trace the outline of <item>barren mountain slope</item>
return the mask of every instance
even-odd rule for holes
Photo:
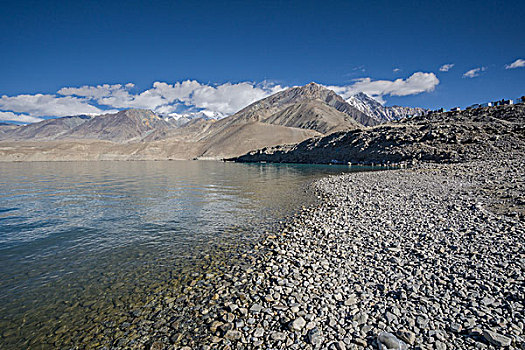
[[[365,126],[378,124],[379,121],[370,117],[351,106],[341,97],[334,92],[320,85],[313,83],[309,84],[301,87],[296,87],[284,90],[254,103],[248,106],[231,116],[218,121],[213,128],[217,130],[225,129],[231,125],[257,121],[259,122],[274,123],[279,125],[285,120],[278,118],[271,119],[276,114],[282,112],[288,108],[304,102],[311,102],[316,101],[316,105],[325,104],[324,110],[333,109],[349,116],[351,118],[340,119],[344,124],[339,127],[342,129],[355,127],[356,121]],[[316,118],[316,113],[307,112],[301,124],[308,124],[309,120],[306,118]],[[321,132],[321,130],[315,130]]]
[[[218,158],[227,157],[232,154],[240,155],[250,151],[258,149],[262,147],[266,147],[289,143],[297,143],[309,138],[322,135],[312,130],[296,128],[257,122],[232,125],[222,131],[206,139],[205,144],[200,155],[202,157],[209,157]]]
[[[88,121],[93,117],[80,114],[79,116],[64,117],[60,118],[44,120],[40,122],[36,123],[18,126],[9,129],[4,135],[0,135],[2,139],[17,140],[52,140],[65,134],[66,134],[75,128]]]
[[[8,132],[11,137],[0,136],[1,140],[33,141],[40,140],[58,142],[48,142],[36,145],[29,142],[4,147],[0,155],[0,159],[12,160],[15,153],[18,160],[38,160],[87,159],[105,159],[113,157],[120,159],[156,159],[207,157],[236,157],[259,148],[301,142],[312,137],[326,135],[333,132],[359,129],[364,127],[355,118],[367,125],[376,125],[378,121],[355,109],[334,92],[315,83],[288,89],[254,103],[229,117],[219,120],[195,118],[183,125],[169,121],[148,110],[133,109],[92,117],[77,117],[53,119],[30,125],[18,127]],[[73,152],[79,152],[79,155],[68,155],[61,152],[62,146],[61,142],[71,147]],[[109,141],[116,145],[112,148],[99,141]],[[158,154],[149,151],[158,147]],[[122,144],[128,146],[116,146]]]
[[[323,134],[328,134],[336,131],[349,130],[364,127],[358,123],[347,114],[339,111],[319,100],[311,100],[302,102],[292,105],[285,109],[272,115],[264,120],[265,123],[280,125],[284,126],[315,130]]]
[[[173,128],[170,124],[150,110],[131,109],[118,112],[115,114],[108,114],[95,117],[82,124],[60,137],[62,139],[75,140],[82,139],[105,140],[116,142],[122,142],[139,141],[154,131]]]

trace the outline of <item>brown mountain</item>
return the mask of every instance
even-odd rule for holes
[[[15,128],[11,128],[5,132],[3,138],[13,140],[53,140],[70,132],[75,128],[91,119],[92,117],[84,115],[78,115],[80,116],[75,116],[52,119],[44,120],[37,123],[18,126]]]
[[[119,112],[115,114],[109,114],[97,116],[79,125],[68,133],[61,135],[60,139],[67,139],[71,140],[82,139],[87,139],[106,140],[120,143],[125,142],[140,141],[149,134],[156,131],[170,129],[172,126],[162,118],[149,110],[132,109]]]
[[[323,113],[308,112],[308,108],[303,107],[301,116],[303,124],[311,120],[327,118],[332,120],[326,123],[330,124],[334,123],[332,115],[338,112],[346,114],[347,118],[339,117],[340,128],[348,125],[349,128],[354,128],[357,122],[365,126],[374,125],[379,124],[379,120],[372,118],[350,105],[340,96],[333,91],[315,83],[311,83],[304,86],[290,88],[253,103],[231,116],[223,119],[218,123],[218,127],[237,123],[260,122],[281,125],[282,119],[274,116],[281,113],[290,107],[296,106],[308,102],[316,102],[316,106],[312,105],[310,107],[316,107],[323,105],[325,111],[331,111],[327,114]],[[321,120],[318,124],[323,124]],[[323,131],[314,129],[319,132]]]
[[[319,100],[308,100],[291,105],[283,110],[272,115],[264,120],[265,123],[273,124],[291,127],[314,130],[323,134],[328,134],[337,131],[359,128],[363,126],[355,121],[352,117],[345,113],[341,112]]]
[[[312,83],[301,87],[295,87],[280,92],[252,104],[231,116],[218,121],[214,120],[195,119],[181,126],[167,121],[151,111],[134,109],[93,117],[76,117],[53,119],[18,128],[0,135],[0,139],[23,141],[56,141],[48,145],[55,151],[49,152],[42,151],[42,143],[35,148],[35,152],[53,154],[52,158],[60,158],[59,143],[67,141],[70,146],[75,142],[82,142],[82,158],[91,152],[89,159],[154,159],[179,158],[219,158],[237,156],[256,149],[283,144],[291,144],[300,142],[312,137],[326,135],[336,131],[345,131],[363,128],[363,125],[375,125],[377,121],[348,104],[336,93],[317,84]],[[24,159],[34,146],[27,142],[27,149],[16,159]],[[104,154],[97,158],[97,154],[103,152],[116,152],[117,148],[119,153],[115,157]],[[99,141],[107,141],[121,146],[111,147]],[[67,154],[69,160],[75,155]],[[2,151],[0,146],[0,159],[2,159]],[[45,157],[40,153],[38,157]]]

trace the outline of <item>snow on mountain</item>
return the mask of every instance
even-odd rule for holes
[[[408,116],[417,116],[427,114],[428,110],[423,108],[415,107],[416,108],[398,106],[386,107],[384,106],[376,100],[365,93],[361,92],[352,96],[345,101],[350,104],[350,105],[364,113],[377,119],[384,121],[391,121],[401,119]]]
[[[176,119],[184,118],[189,120],[197,118],[201,118],[207,120],[214,119],[218,120],[223,118],[227,115],[217,112],[215,112],[207,110],[203,110],[201,111],[196,112],[176,113],[171,113],[164,117],[167,119]]]
[[[211,120],[218,120],[227,116],[221,113],[205,110],[196,112],[176,113],[172,113],[163,116],[164,120],[174,126],[179,127],[183,126],[191,121],[196,119]]]

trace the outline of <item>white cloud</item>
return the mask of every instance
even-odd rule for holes
[[[257,84],[251,82],[227,83],[220,85],[206,85],[193,80],[188,80],[171,84],[164,82],[155,82],[152,88],[137,94],[130,94],[128,85],[124,86],[119,84],[115,85],[84,86],[80,88],[62,88],[58,93],[64,95],[71,95],[93,99],[97,104],[109,106],[115,108],[143,108],[166,114],[175,112],[179,106],[183,106],[206,110],[215,113],[226,115],[234,113],[251,103],[268,96],[283,89],[281,86],[267,83]]]
[[[88,86],[86,85],[78,88],[70,87],[65,87],[56,92],[61,95],[69,96],[76,95],[74,96],[84,97],[92,99],[99,99],[111,95],[117,91],[124,89],[129,89],[134,87],[134,84],[128,82],[124,87],[120,84],[111,85],[107,84],[100,85],[96,86]]]
[[[204,111],[210,115],[225,116],[236,112],[251,103],[284,89],[282,86],[266,82],[258,84],[250,82],[226,83],[218,85],[202,84],[194,80],[188,80],[171,84],[164,82],[155,82],[151,88],[134,94],[131,90],[135,87],[133,83],[121,84],[103,84],[94,86],[68,87],[61,88],[56,95],[46,94],[7,96],[0,97],[0,109],[17,114],[23,113],[28,117],[37,118],[43,116],[51,116],[58,117],[82,114],[94,115],[112,112],[120,109],[133,108],[149,109],[162,114],[172,114],[180,110],[185,110],[189,113]]]
[[[399,68],[394,68],[393,71],[395,73],[399,72],[402,70]]]
[[[463,77],[466,78],[472,78],[477,77],[479,76],[481,72],[485,71],[488,68],[484,67],[478,67],[480,68],[475,68],[468,71],[463,74]]]
[[[439,69],[439,71],[443,72],[447,72],[455,66],[455,64],[451,64],[453,63],[449,64],[446,64],[442,65]]]
[[[207,110],[228,114],[234,113],[252,103],[284,89],[279,85],[273,85],[265,84],[257,86],[252,83],[243,83],[233,84],[228,83],[215,87],[204,85],[194,91],[189,102],[199,108],[203,108]]]
[[[188,114],[202,114],[215,117],[223,117],[234,113],[254,102],[287,88],[280,85],[268,82],[257,83],[249,82],[214,84],[204,84],[194,80],[187,80],[173,83],[161,82],[154,82],[152,87],[143,91],[134,91],[135,87],[133,83],[121,84],[103,84],[94,86],[68,87],[61,88],[56,94],[44,94],[9,96],[1,96],[0,101],[0,109],[10,113],[9,118],[16,114],[19,121],[24,120],[28,122],[39,121],[41,116],[53,116],[58,117],[82,114],[96,115],[129,108],[145,108],[164,115],[178,116]],[[385,96],[405,96],[431,91],[440,83],[434,73],[416,72],[406,79],[386,80],[373,80],[367,77],[354,80],[352,84],[344,86],[328,86],[346,99],[357,92],[364,92],[382,102]]]
[[[43,120],[43,119],[23,114],[16,114],[12,112],[8,112],[0,111],[0,121],[10,121],[24,124],[31,123],[39,122]]]
[[[373,97],[382,102],[384,102],[383,97],[388,95],[393,96],[405,96],[418,94],[424,92],[429,92],[434,90],[439,83],[439,80],[434,73],[416,72],[406,79],[397,79],[393,81],[387,80],[373,80],[368,77],[354,80],[353,84],[346,86],[329,86],[329,88],[333,90],[344,98],[346,99],[359,92],[363,92]]]
[[[10,97],[5,95],[0,98],[0,109],[17,113],[24,113],[34,117],[47,116],[58,116],[58,117],[82,114],[94,115],[104,113],[101,109],[89,104],[87,100],[70,96],[62,97],[58,97],[54,95],[41,94],[31,95],[24,94]]]
[[[509,65],[505,65],[505,69],[512,69],[525,67],[525,59],[518,59]]]

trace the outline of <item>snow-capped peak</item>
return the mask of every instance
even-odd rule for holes
[[[355,108],[368,115],[384,121],[388,121],[397,120],[408,116],[425,115],[429,110],[417,107],[416,108],[396,106],[388,107],[383,106],[380,102],[363,92],[360,92],[350,97],[346,101]]]
[[[226,116],[218,112],[215,112],[207,110],[202,110],[197,112],[175,113],[176,112],[171,113],[164,118],[169,119],[173,119],[177,120],[182,118],[185,119],[192,120],[190,119],[201,118],[206,120],[215,119],[221,119],[225,117]]]

